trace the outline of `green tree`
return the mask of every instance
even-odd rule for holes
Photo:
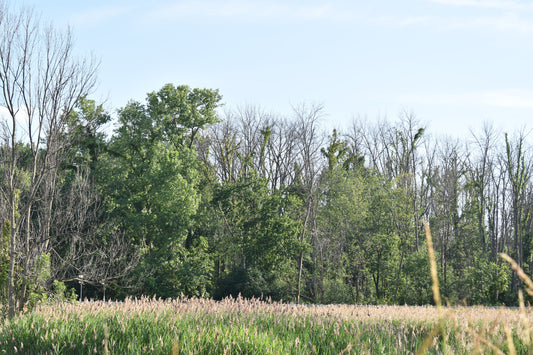
[[[319,259],[316,265],[321,292],[319,300],[323,302],[346,302],[351,294],[353,302],[381,302],[392,301],[395,293],[395,284],[402,261],[399,257],[400,241],[398,226],[400,222],[411,219],[408,211],[409,201],[406,197],[403,189],[396,187],[390,179],[364,167],[364,160],[354,152],[350,151],[346,141],[339,139],[338,134],[334,131],[327,149],[321,149],[328,162],[328,168],[323,172],[321,180],[321,200],[318,217],[320,234],[319,247]],[[327,291],[337,299],[326,295]]]
[[[192,148],[198,136],[199,132],[207,126],[218,121],[216,110],[222,97],[217,90],[207,89],[190,88],[186,85],[174,86],[171,84],[165,84],[163,88],[156,92],[152,92],[147,95],[147,105],[146,109],[149,116],[157,120],[157,124],[154,128],[161,140],[172,144],[177,147],[181,146]]]
[[[119,127],[110,142],[101,180],[108,212],[122,231],[140,248],[146,247],[145,254],[138,271],[143,276],[139,291],[145,294],[156,294],[163,297],[175,296],[184,290],[182,286],[194,293],[201,292],[207,285],[198,285],[198,280],[206,279],[182,280],[184,268],[195,263],[186,249],[185,242],[194,221],[200,198],[198,191],[199,173],[194,141],[198,138],[198,132],[207,124],[216,122],[215,108],[221,98],[217,91],[209,90],[190,89],[186,86],[175,86],[168,84],[159,91],[148,94],[146,105],[133,101],[119,111]],[[197,252],[205,249],[201,242],[195,246]],[[211,271],[209,267],[203,269],[208,276]]]
[[[295,209],[298,200],[280,191],[269,191],[266,179],[258,178],[252,170],[247,176],[242,176],[234,183],[221,184],[215,187],[213,202],[221,223],[217,238],[219,244],[217,254],[226,270],[230,272],[239,268],[244,270],[252,268],[258,271],[270,286],[270,293],[283,293],[282,289],[287,289],[291,281],[291,264],[299,250],[298,238],[300,231],[300,223],[290,215],[290,211]]]

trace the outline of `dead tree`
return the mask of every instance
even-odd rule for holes
[[[45,235],[37,236],[32,225],[32,215],[37,200],[48,199],[48,207],[41,207],[51,210],[52,200],[43,192],[55,189],[57,171],[69,142],[69,116],[80,97],[87,95],[94,85],[97,65],[93,60],[78,59],[73,52],[73,42],[69,31],[57,31],[53,27],[42,25],[31,10],[14,10],[0,1],[0,105],[4,110],[1,121],[3,176],[1,191],[2,202],[7,206],[6,217],[11,229],[9,250],[10,262],[8,276],[8,317],[14,317],[17,302],[19,309],[23,307],[36,250],[46,252],[50,217],[41,221]],[[21,284],[20,289],[16,290],[16,284]]]

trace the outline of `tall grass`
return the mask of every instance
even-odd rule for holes
[[[350,306],[346,305],[310,306],[262,302],[257,300],[229,299],[219,302],[204,299],[158,300],[144,298],[127,300],[120,303],[88,302],[54,305],[42,305],[35,311],[5,323],[0,329],[0,352],[8,353],[47,354],[139,354],[143,353],[166,354],[323,354],[355,353],[374,354],[390,353],[395,354],[414,353],[428,343],[426,350],[436,353],[445,352],[455,353],[490,352],[492,348],[507,349],[508,329],[518,352],[529,349],[522,336],[521,319],[525,316],[530,323],[531,314],[515,310],[496,310],[482,307],[446,309],[446,323],[442,327],[433,307],[383,306]],[[438,333],[433,332],[436,327],[440,327]]]

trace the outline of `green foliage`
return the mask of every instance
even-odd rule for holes
[[[397,301],[398,304],[417,305],[428,305],[433,303],[433,296],[431,290],[431,284],[430,271],[428,261],[427,249],[424,247],[419,252],[409,253],[406,258],[399,287],[399,293]]]
[[[328,290],[329,295],[323,295],[319,302],[346,302],[348,291],[352,294],[351,302],[362,303],[377,303],[392,302],[396,295],[395,290],[400,264],[400,246],[408,241],[400,239],[397,220],[405,220],[404,194],[402,190],[396,187],[384,177],[361,166],[355,166],[356,170],[349,170],[337,160],[342,154],[334,154],[342,145],[338,142],[331,146],[328,153],[330,164],[328,170],[322,175],[323,199],[322,206],[319,210],[318,220],[320,224],[320,229],[325,238],[323,242],[326,246],[319,254],[326,256],[322,262],[323,270],[321,274],[324,290]],[[343,279],[347,280],[348,288],[338,282]],[[331,287],[338,288],[338,292],[331,292]],[[337,299],[331,297],[335,294],[339,295]]]
[[[185,85],[175,87],[171,84],[167,84],[157,92],[152,92],[147,95],[147,110],[150,117],[158,119],[159,123],[156,127],[156,133],[160,135],[162,140],[171,142],[191,148],[199,131],[209,124],[217,122],[216,110],[222,97],[217,90],[203,89],[191,89]]]
[[[138,292],[166,297],[176,296],[182,292],[193,295],[206,294],[210,284],[211,267],[207,251],[206,243],[200,240],[191,250],[185,250],[185,241],[193,225],[200,200],[198,162],[193,144],[196,140],[198,132],[208,124],[216,121],[215,109],[221,97],[216,91],[195,89],[191,90],[186,86],[175,87],[169,84],[159,91],[147,94],[147,105],[132,101],[119,112],[119,126],[107,149],[108,153],[102,163],[99,177],[108,213],[120,230],[130,237],[131,242],[139,246],[146,244],[148,248],[140,266],[136,271],[143,284],[138,285]],[[194,269],[196,274],[187,274]]]
[[[508,265],[503,263],[492,262],[481,256],[474,257],[474,264],[466,269],[464,276],[457,281],[458,298],[470,305],[494,304],[498,304],[502,301],[498,297],[507,291],[511,277],[511,271]]]
[[[52,286],[52,292],[51,297],[53,302],[73,302],[77,300],[78,296],[74,287],[67,291],[67,287],[64,282],[59,281],[55,279]]]
[[[275,273],[282,279],[288,275],[291,258],[295,256],[299,249],[298,237],[300,233],[300,225],[290,214],[295,200],[287,196],[283,197],[280,191],[276,192],[268,191],[266,181],[257,177],[252,173],[247,177],[242,177],[238,182],[216,186],[212,203],[221,220],[221,225],[219,230],[221,243],[218,251],[219,255],[229,267],[255,268],[266,274]]]
[[[76,110],[71,112],[69,124],[73,135],[72,140],[73,145],[71,155],[72,155],[70,163],[79,165],[88,164],[91,169],[96,169],[96,164],[99,157],[103,154],[106,145],[105,138],[105,134],[100,130],[111,121],[111,116],[107,113],[102,105],[97,105],[95,101],[85,98],[81,98],[78,102]]]
[[[352,304],[355,302],[354,291],[351,285],[346,282],[346,278],[340,278],[334,279],[328,278],[323,281],[323,285],[324,291],[322,296],[321,303],[328,304]]]
[[[9,258],[9,245],[11,234],[11,230],[9,221],[5,220],[2,224],[0,239],[0,307],[3,311],[6,309],[8,292],[8,280]],[[0,314],[0,318],[3,318],[4,314]]]
[[[262,273],[258,269],[252,268],[244,268],[238,267],[221,279],[220,279],[214,294],[215,299],[222,299],[231,296],[235,298],[239,296],[239,295],[244,298],[265,298],[270,296],[270,289]]]
[[[203,237],[199,237],[185,252],[185,255],[179,261],[177,276],[180,284],[179,287],[181,291],[185,296],[192,297],[210,297],[209,291],[212,287],[213,269],[213,263],[212,256],[209,252],[207,239]]]
[[[28,285],[28,300],[27,304],[30,309],[40,302],[48,300],[49,296],[47,288],[47,282],[51,275],[50,254],[44,253],[46,254],[42,254],[37,258],[34,266],[33,275]]]

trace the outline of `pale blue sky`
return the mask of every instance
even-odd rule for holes
[[[289,113],[291,105],[303,103],[322,103],[325,107],[327,126],[346,127],[354,116],[366,116],[369,121],[386,116],[393,121],[402,110],[412,111],[435,134],[466,135],[470,127],[479,132],[485,120],[510,133],[524,126],[533,128],[528,122],[533,118],[533,1],[499,0],[314,1],[278,0],[269,1],[177,0],[84,0],[25,0],[16,2],[32,6],[58,27],[71,25],[76,41],[76,48],[83,53],[93,52],[101,61],[98,89],[92,97],[108,100],[107,107],[112,111],[125,105],[129,99],[144,100],[146,92],[157,90],[165,83],[187,84],[193,87],[219,88],[226,107],[233,108],[247,104],[258,105],[266,111],[284,114]]]

